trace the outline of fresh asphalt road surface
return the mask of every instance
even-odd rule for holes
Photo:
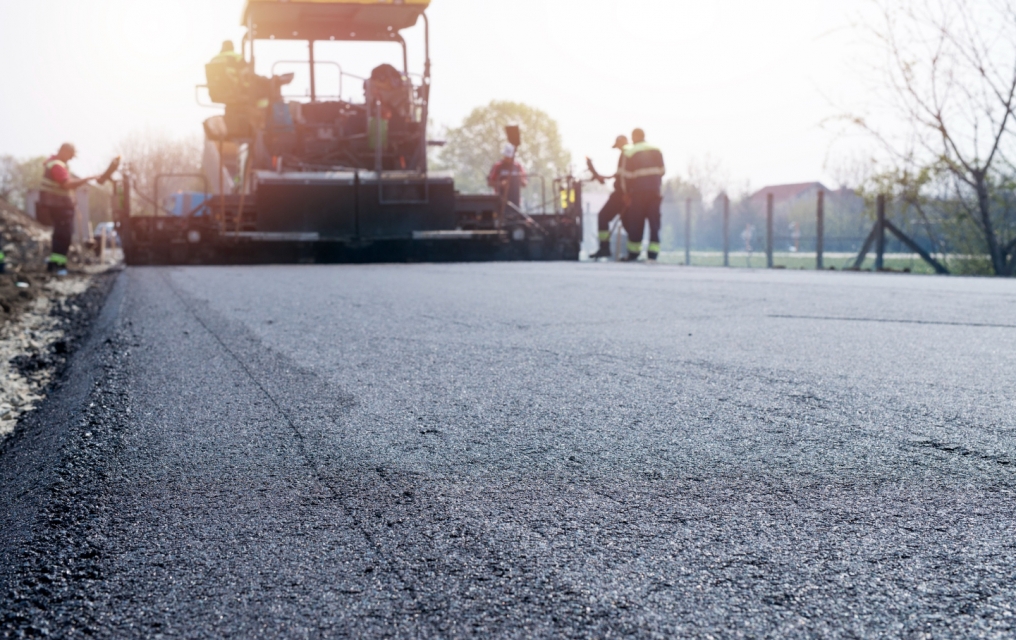
[[[6,632],[90,633],[102,637],[621,637],[926,637],[1011,637],[1016,631],[1016,437],[1016,281],[892,275],[755,271],[564,263],[530,264],[134,268],[122,273],[106,312],[112,336],[76,364],[95,378],[84,419],[67,429],[61,486],[39,498],[38,517],[23,536],[37,546],[9,594]]]

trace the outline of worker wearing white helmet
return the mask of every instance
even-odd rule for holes
[[[618,135],[613,148],[622,151],[619,158],[617,172],[612,176],[602,176],[596,172],[591,160],[587,157],[587,164],[594,177],[601,185],[610,179],[615,179],[614,190],[601,210],[598,215],[598,226],[599,250],[589,257],[594,260],[609,258],[611,254],[609,241],[611,234],[611,222],[620,215],[624,221],[624,214],[627,207],[623,185],[621,170],[624,157],[624,150],[628,145],[628,138],[623,135]]]

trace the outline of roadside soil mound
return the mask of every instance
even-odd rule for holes
[[[51,228],[44,226],[0,197],[0,248],[6,256],[5,273],[0,274],[0,330],[9,322],[15,320],[42,295],[49,295],[52,278],[45,270],[45,264],[51,250]],[[81,275],[85,273],[94,273],[102,270],[93,268],[98,262],[90,252],[82,253],[76,245],[70,251],[70,270]]]
[[[36,407],[60,372],[75,344],[86,332],[111,285],[114,275],[89,252],[73,247],[70,253],[69,277],[56,277],[46,272],[45,263],[51,249],[51,230],[6,201],[0,198],[0,245],[5,255],[5,272],[0,275],[0,440],[13,431],[22,415]]]
[[[50,229],[42,225],[0,197],[0,246],[7,257],[8,268],[26,267],[31,266],[37,269],[42,269],[50,248]]]

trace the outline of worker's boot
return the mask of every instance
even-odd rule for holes
[[[599,248],[597,252],[589,256],[591,260],[597,260],[606,258],[608,259],[611,257],[610,244],[609,240],[605,241],[601,241]]]
[[[627,257],[622,261],[627,262],[637,262],[641,256],[642,248],[642,241],[635,242],[629,241],[627,246],[628,252]]]
[[[654,263],[657,261],[660,250],[660,246],[659,242],[651,241],[649,245],[648,252],[648,262]]]
[[[60,262],[49,260],[47,263],[47,273],[62,277],[68,275],[66,265]]]

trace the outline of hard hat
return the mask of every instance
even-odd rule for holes
[[[612,148],[618,149],[622,149],[629,144],[628,138],[623,135],[619,135],[616,139],[615,143]]]
[[[506,143],[503,148],[502,153],[505,158],[510,158],[514,156],[515,152],[515,148],[511,143]]]

